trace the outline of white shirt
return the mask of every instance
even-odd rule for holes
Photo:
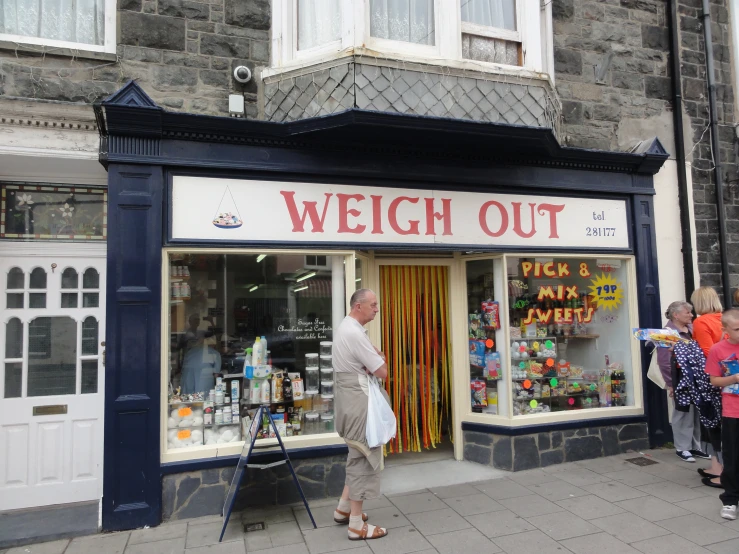
[[[366,330],[357,320],[350,316],[346,316],[333,334],[333,367],[336,372],[345,373],[357,373],[361,375],[366,375],[368,369],[372,374],[376,371],[385,363],[381,356],[377,353],[368,336]]]

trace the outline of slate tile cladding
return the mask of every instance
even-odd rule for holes
[[[634,126],[645,134],[673,133],[672,98],[669,52],[669,20],[668,3],[664,0],[607,0],[601,3],[584,0],[552,0],[556,90],[563,105],[563,122],[560,140],[566,145],[612,150],[626,150],[635,137],[628,136],[628,126]],[[710,147],[709,112],[700,0],[678,0],[677,4],[686,148],[691,166],[698,263],[701,285],[715,286],[721,295],[720,262],[713,164]],[[739,200],[735,124],[735,100],[731,77],[731,39],[727,0],[717,0],[710,3],[711,13],[721,157],[723,163],[729,259],[732,287],[739,287]]]
[[[355,56],[330,67],[319,66],[293,74],[284,74],[269,78],[265,81],[265,119],[280,122],[325,115],[354,108],[385,112],[410,114],[550,128],[557,133],[559,129],[560,103],[544,81],[520,80],[500,75],[473,73],[444,68],[427,67],[411,69],[401,65],[394,67],[392,62],[363,63],[364,57]]]
[[[90,103],[117,90],[130,79],[135,79],[158,104],[171,110],[218,115],[228,115],[228,93],[244,93],[246,117],[258,118],[257,97],[260,81],[256,78],[246,85],[237,84],[232,77],[233,68],[245,64],[258,76],[256,69],[269,65],[270,1],[264,0],[120,0],[117,11],[118,37],[116,59],[87,59],[76,57],[26,52],[0,49],[0,95],[19,98],[81,103]]]
[[[162,513],[163,521],[186,519],[204,516],[221,514],[226,493],[233,477],[235,467],[228,467],[168,475],[163,476]],[[242,482],[242,486],[234,509],[238,511],[248,507],[292,504],[301,501],[287,466],[282,465],[266,469],[250,469]],[[346,455],[302,460],[291,460],[307,500],[315,500],[340,496],[344,488]]]
[[[549,466],[566,462],[586,460],[649,448],[646,424],[638,423],[619,426],[594,427],[572,430],[535,433],[513,437],[472,431],[463,431],[464,446],[463,451],[465,460],[511,471],[519,471]]]

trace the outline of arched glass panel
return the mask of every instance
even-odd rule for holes
[[[83,275],[83,289],[99,289],[99,275],[98,271],[93,268],[88,268]]]
[[[70,267],[65,269],[62,274],[61,285],[63,289],[78,289],[78,274],[75,269]]]
[[[24,274],[22,270],[17,267],[13,267],[9,272],[7,278],[7,289],[24,289]]]
[[[18,318],[11,318],[6,325],[5,344],[5,355],[7,359],[18,358],[22,358],[23,346],[23,326],[21,322]],[[22,396],[22,362],[6,362],[4,365],[4,398],[17,398]]]
[[[85,319],[82,324],[82,355],[98,355],[98,322],[94,317],[90,316]]]
[[[45,270],[41,268],[34,268],[30,275],[30,289],[46,289],[47,285],[47,275]]]

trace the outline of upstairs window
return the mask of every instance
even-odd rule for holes
[[[99,52],[115,53],[115,22],[116,4],[115,0],[1,0],[0,5],[0,40],[4,41],[62,48],[80,49]]]
[[[336,59],[346,55],[366,53],[371,56],[492,71],[500,70],[504,66],[545,74],[551,66],[551,3],[543,3],[538,0],[276,0],[273,4],[273,68],[289,68]]]

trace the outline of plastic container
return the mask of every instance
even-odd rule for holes
[[[330,433],[334,432],[334,413],[323,413],[320,417],[320,425],[323,433]]]
[[[332,359],[332,355],[321,355],[320,357],[320,361],[319,366],[323,371],[323,369],[332,368],[333,366]]]
[[[320,371],[320,378],[321,382],[334,379],[334,373],[333,368],[329,367],[330,368],[322,368]]]
[[[316,434],[320,433],[320,427],[319,414],[315,412],[307,412],[305,415],[305,422],[303,428],[303,434],[308,435]]]
[[[319,353],[321,356],[328,355],[332,355],[332,342],[330,341],[322,341],[319,345]]]
[[[319,368],[316,366],[306,367],[305,390],[305,395],[313,395],[318,394],[319,390]]]
[[[305,356],[305,362],[306,368],[311,367],[318,367],[319,363],[318,353],[307,353]]]
[[[327,399],[334,398],[334,383],[332,379],[327,381],[321,381],[321,397]]]

